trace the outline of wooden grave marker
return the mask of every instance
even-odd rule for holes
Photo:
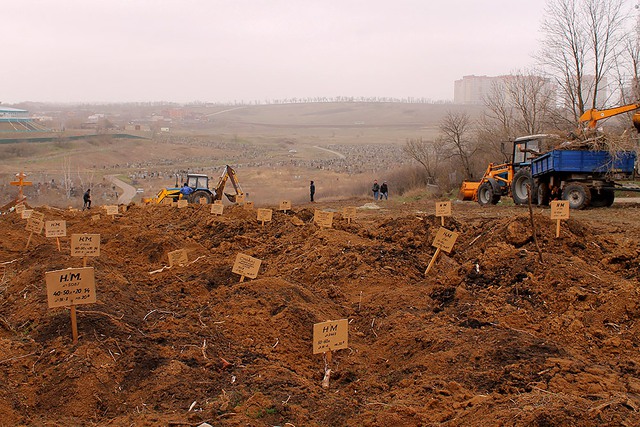
[[[33,212],[33,209],[23,209],[20,214],[21,215],[21,219],[29,219]]]
[[[172,206],[174,202],[172,198],[168,197],[167,197],[162,200],[161,204],[164,205]]]
[[[73,344],[77,344],[78,336],[76,310],[76,305],[96,303],[95,271],[93,267],[85,267],[83,268],[74,268],[45,272],[45,277],[48,307],[50,308],[63,307],[70,307],[71,317]]]
[[[322,383],[323,388],[328,388],[331,371],[332,351],[348,348],[348,319],[342,319],[335,321],[329,321],[313,324],[313,354],[323,353],[325,357],[325,374]]]
[[[98,214],[96,214],[91,216],[91,220],[92,222],[96,222],[100,220],[100,215]]]
[[[349,225],[351,221],[356,219],[357,212],[356,207],[350,206],[348,207],[344,207],[342,213],[342,217],[347,219],[348,223]]]
[[[257,210],[257,220],[260,221],[262,226],[264,226],[265,222],[269,222],[272,221],[272,209],[260,208],[258,209]]]
[[[104,206],[106,213],[106,215],[111,215],[112,219],[115,219],[115,214],[116,216],[119,212],[118,211],[118,206],[116,205],[106,205],[108,206]]]
[[[26,244],[25,249],[29,246],[31,240],[34,233],[40,235],[44,227],[44,213],[38,212],[33,210],[28,219],[25,227],[26,231],[30,233]]]
[[[235,200],[236,204],[237,204],[241,205],[245,203],[246,198],[245,194],[238,194],[235,196]]]
[[[21,215],[24,210],[26,210],[26,206],[22,203],[15,205],[15,211],[18,215],[22,216]]]
[[[452,206],[451,201],[445,201],[443,202],[436,202],[435,205],[435,213],[436,217],[441,217],[441,226],[445,226],[445,221],[444,217],[447,216],[451,216],[452,214]]]
[[[290,211],[292,206],[290,200],[283,200],[279,202],[279,209],[277,210],[280,210],[286,213],[289,209]]]
[[[22,171],[18,174],[16,174],[17,181],[10,181],[10,185],[19,187],[19,194],[16,200],[21,201],[26,198],[25,197],[23,193],[23,187],[26,186],[31,186],[34,184],[30,181],[25,181],[24,179],[27,175],[22,172]]]
[[[215,205],[223,205],[223,201],[218,199],[216,200],[214,200],[213,203]]]
[[[186,249],[179,249],[168,253],[169,263],[170,267],[182,265],[188,265],[188,255]]]
[[[98,257],[100,254],[100,234],[71,234],[71,256],[83,258],[83,267],[86,267],[88,257]]]
[[[177,202],[177,208],[180,209],[184,208],[188,206],[188,200],[184,199],[179,199]]]
[[[200,197],[199,200],[199,204],[202,205],[206,205],[208,204],[207,199],[206,197]]]
[[[213,214],[218,215],[223,215],[224,207],[222,204],[223,203],[215,203],[211,205],[211,210],[209,211]]]
[[[57,246],[60,253],[61,250],[60,241],[60,237],[66,237],[66,220],[52,220],[45,222],[45,236],[48,238],[56,238]]]
[[[441,227],[436,234],[432,246],[436,247],[436,251],[433,256],[425,272],[426,276],[430,270],[435,262],[441,250],[449,253],[452,249],[459,235],[459,233],[447,229],[443,227]]]
[[[254,202],[252,201],[248,201],[244,203],[243,207],[247,210],[253,210],[254,208]]]
[[[314,222],[323,228],[331,228],[333,220],[333,212],[324,211],[316,209],[314,213]]]
[[[232,272],[241,276],[239,282],[243,282],[245,277],[248,277],[252,279],[256,278],[262,261],[261,260],[242,253],[238,253],[235,260],[232,270]]]
[[[551,220],[557,220],[556,229],[556,238],[560,237],[560,232],[561,220],[565,219],[569,219],[570,215],[570,211],[569,202],[564,200],[560,201],[553,201],[550,203],[551,207]]]

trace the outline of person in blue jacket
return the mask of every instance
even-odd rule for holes
[[[183,186],[180,191],[183,195],[183,198],[187,198],[192,192],[193,194],[193,189],[186,184],[188,183],[184,183]]]

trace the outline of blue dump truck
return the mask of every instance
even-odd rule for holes
[[[552,199],[566,199],[572,209],[583,209],[589,207],[604,207],[613,205],[616,190],[640,191],[640,187],[629,185],[624,186],[616,181],[633,179],[636,162],[636,153],[632,151],[620,151],[612,152],[599,150],[571,149],[571,145],[560,144],[560,148],[550,149],[557,144],[557,139],[550,135],[540,134],[516,138],[513,142],[513,149],[510,162],[502,164],[490,164],[480,181],[464,181],[461,188],[461,200],[476,200],[481,205],[497,204],[502,197],[511,197],[516,205],[527,204],[530,191],[532,203],[547,206]]]
[[[588,207],[603,207],[613,205],[616,190],[640,191],[640,187],[620,185],[617,180],[628,180],[633,178],[636,161],[636,153],[631,151],[619,151],[615,152],[603,151],[554,149],[531,160],[531,176],[537,188],[538,204],[547,205],[551,197],[556,194],[569,203],[571,209],[582,209]]]

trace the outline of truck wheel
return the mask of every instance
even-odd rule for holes
[[[189,198],[190,203],[199,204],[200,202],[200,198],[205,198],[207,204],[210,204],[212,198],[211,194],[207,192],[202,190],[199,190],[192,193],[190,199]]]
[[[494,205],[498,203],[501,197],[499,187],[497,183],[488,181],[486,181],[478,187],[477,195],[478,203],[483,206],[485,205],[492,204]]]
[[[594,189],[591,189],[591,207],[610,207],[613,203],[615,198],[615,194],[613,190],[601,190],[598,194],[598,191]]]
[[[536,197],[537,193],[533,193],[534,189],[535,189],[533,181],[530,170],[527,168],[522,168],[515,173],[512,183],[511,188],[512,197],[516,205],[528,204],[528,200],[527,185],[531,188],[532,194],[532,199],[535,203],[534,197]]]
[[[539,182],[537,185],[537,201],[539,206],[548,206],[550,201],[550,193],[549,184],[545,182]]]
[[[579,183],[570,183],[563,188],[562,195],[562,199],[568,201],[570,209],[583,209],[589,206],[591,202],[591,193],[589,189],[586,185]]]

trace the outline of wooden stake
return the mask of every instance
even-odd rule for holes
[[[57,245],[59,253],[61,251],[61,247],[59,237],[56,237]]]
[[[348,217],[348,223],[349,225],[351,221],[351,217]]]
[[[243,274],[240,278],[239,282],[243,282],[245,278],[245,277]]]
[[[83,267],[87,267],[87,258],[85,255],[83,258]]]
[[[263,219],[261,222],[261,226],[264,227],[265,222]]]
[[[32,238],[33,232],[31,232],[29,236],[26,244],[25,249],[27,249],[29,245]]]
[[[538,252],[540,265],[543,261],[542,251],[538,242],[537,235],[537,229],[535,224],[533,212],[532,201],[531,187],[527,184],[526,189],[527,187],[528,204],[530,216],[530,224],[531,222],[533,240]]]
[[[435,262],[441,250],[440,248],[436,248],[436,251],[433,256],[424,274],[427,275],[430,270]]]
[[[73,340],[73,345],[77,344],[78,340],[77,318],[76,313],[76,307],[75,305],[71,305],[70,309],[71,317],[72,334]]]
[[[445,224],[445,220],[444,216],[441,216],[441,226],[445,227],[444,226]]]
[[[328,351],[324,353],[325,359],[325,372],[324,377],[322,383],[322,387],[325,388],[329,388],[329,384],[331,371],[330,364],[331,366],[332,357],[332,353],[330,349],[329,351]]]
[[[560,237],[560,233],[561,221],[560,219],[557,219],[556,234],[556,238]]]

